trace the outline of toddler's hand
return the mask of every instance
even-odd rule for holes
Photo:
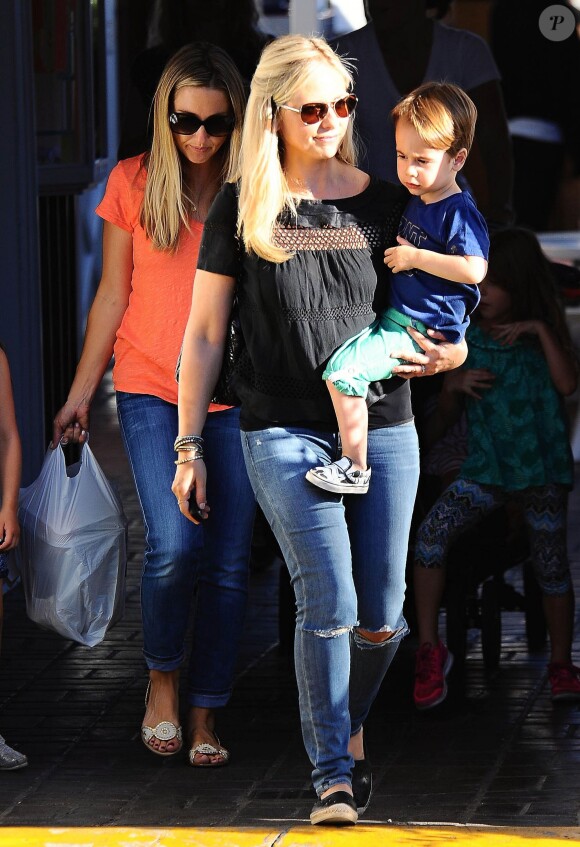
[[[505,345],[513,344],[520,336],[525,334],[530,335],[538,335],[543,321],[535,320],[529,320],[503,324],[496,324],[490,331],[491,336]]]
[[[413,269],[416,263],[416,257],[417,249],[402,237],[397,236],[397,241],[400,246],[389,248],[385,251],[385,256],[384,261],[392,271],[393,273]]]
[[[445,386],[446,390],[459,393],[463,393],[476,399],[480,400],[482,396],[482,392],[490,389],[495,379],[495,375],[487,369],[461,369],[449,372],[445,378]]]

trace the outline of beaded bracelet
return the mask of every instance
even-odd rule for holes
[[[202,447],[204,443],[204,439],[200,436],[196,435],[188,435],[184,436],[179,436],[175,439],[174,446],[174,451],[178,452],[181,449],[190,445],[198,445]]]
[[[203,460],[204,457],[202,452],[199,454],[189,458],[177,460],[173,463],[176,465],[181,465],[187,463],[193,462],[200,459]]]
[[[203,449],[203,444],[193,443],[195,442],[191,442],[186,444],[177,444],[174,448],[175,452],[179,452],[183,450],[188,451],[186,450],[199,449]]]

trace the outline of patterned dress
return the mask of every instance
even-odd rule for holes
[[[470,369],[487,369],[495,375],[493,387],[483,392],[481,400],[468,399],[466,409],[468,424],[468,456],[459,473],[462,478],[500,487],[509,492],[556,482],[571,487],[573,480],[573,462],[563,401],[553,384],[546,360],[539,345],[527,340],[518,341],[511,345],[503,345],[481,330],[480,326],[474,325],[468,331],[469,354],[464,367]]]
[[[415,548],[415,563],[426,568],[442,567],[452,544],[462,533],[475,526],[489,513],[511,501],[519,503],[528,532],[531,562],[541,590],[548,595],[564,595],[570,590],[571,582],[567,551],[567,495],[573,481],[573,464],[562,398],[554,387],[545,358],[538,344],[526,339],[510,345],[503,345],[474,325],[468,331],[469,354],[464,367],[471,369],[488,369],[496,376],[492,387],[482,393],[481,400],[467,398],[468,454],[456,480],[443,492],[418,529]]]

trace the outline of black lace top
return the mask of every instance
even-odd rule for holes
[[[295,253],[286,263],[272,263],[246,252],[236,235],[237,194],[235,185],[226,184],[217,196],[206,220],[197,267],[215,273],[236,277],[240,320],[246,346],[237,366],[235,386],[242,405],[241,421],[243,429],[257,429],[277,424],[336,430],[336,422],[329,395],[321,376],[330,354],[350,337],[369,325],[388,302],[389,271],[382,260],[385,247],[396,244],[397,226],[406,200],[404,190],[375,178],[363,192],[353,197],[335,200],[300,201],[297,217],[285,212],[277,226],[275,236],[277,244]],[[368,402],[371,427],[395,425],[412,419],[408,382],[396,377],[384,382],[371,384]]]

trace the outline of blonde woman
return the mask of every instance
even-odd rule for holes
[[[362,727],[382,680],[407,627],[402,612],[407,541],[419,469],[418,451],[407,380],[396,378],[371,386],[369,458],[374,470],[370,494],[343,503],[341,497],[311,486],[304,477],[312,463],[329,463],[340,453],[337,425],[322,377],[326,360],[338,345],[370,323],[387,302],[389,273],[384,261],[384,249],[396,243],[397,224],[406,199],[402,189],[372,178],[356,168],[351,119],[356,103],[349,71],[323,39],[286,35],[266,47],[254,76],[244,126],[239,184],[225,184],[214,202],[204,231],[185,339],[179,395],[179,436],[194,438],[203,430],[208,402],[219,371],[232,299],[237,289],[246,349],[238,374],[243,449],[252,486],[277,539],[290,572],[297,603],[295,659],[304,742],[313,767],[313,783],[319,798],[312,810],[311,823],[352,824],[369,803],[372,776],[364,751]],[[411,329],[425,353],[413,353],[395,370],[400,374],[434,373],[462,363],[466,345],[437,344]],[[185,515],[187,498],[192,494],[202,509],[211,503],[212,468],[201,459],[177,467],[173,488]]]
[[[245,99],[241,78],[229,57],[217,47],[198,42],[179,51],[167,64],[154,96],[154,137],[150,154],[123,160],[112,170],[104,198],[96,211],[104,220],[102,277],[89,318],[83,351],[66,404],[55,416],[53,443],[86,440],[90,404],[114,350],[114,379],[120,425],[142,508],[146,532],[146,546],[141,595],[145,657],[150,677],[141,737],[151,752],[166,756],[177,754],[182,746],[178,691],[188,617],[196,583],[196,606],[190,667],[187,681],[189,760],[194,767],[226,765],[229,755],[214,733],[214,709],[226,704],[230,696],[238,639],[245,613],[248,563],[255,502],[244,465],[239,436],[239,409],[227,406],[227,398],[208,398],[209,412],[203,434],[208,465],[214,470],[215,487],[209,491],[216,511],[202,527],[183,520],[171,491],[177,418],[177,385],[174,374],[191,299],[195,263],[207,212],[223,180],[231,177],[238,156]]]

